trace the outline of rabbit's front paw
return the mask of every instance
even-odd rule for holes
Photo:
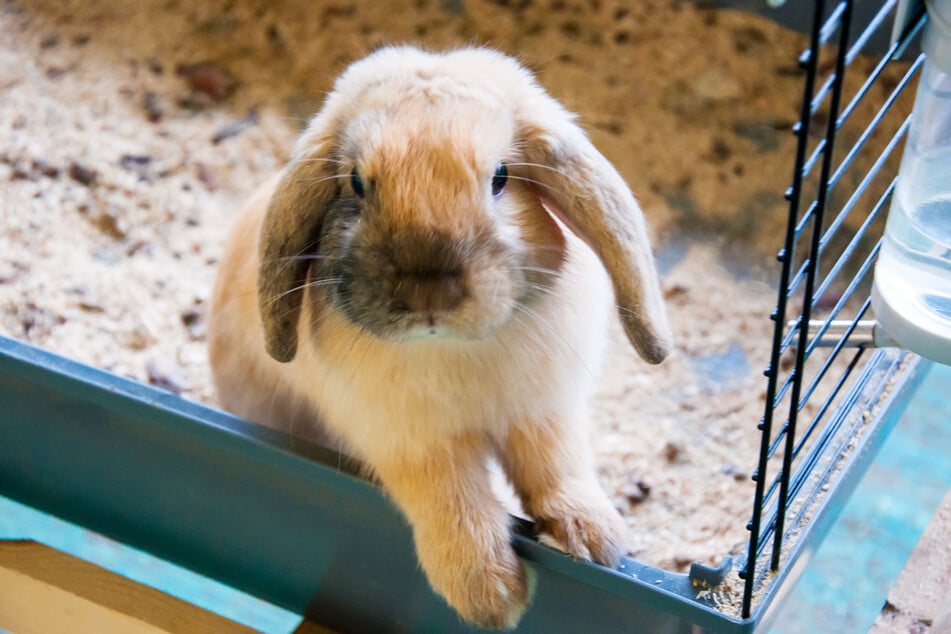
[[[493,536],[486,540],[452,544],[453,540],[446,540],[436,548],[420,548],[420,559],[434,587],[466,621],[484,628],[497,629],[513,629],[530,603],[535,584],[535,573],[516,556],[506,533],[505,537]]]
[[[564,551],[575,557],[592,560],[600,564],[613,568],[617,566],[624,547],[625,525],[619,514],[602,493],[601,498],[588,503],[576,500],[550,501],[535,517],[535,525],[541,536],[540,541]]]

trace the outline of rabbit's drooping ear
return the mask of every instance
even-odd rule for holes
[[[297,328],[308,270],[311,260],[305,256],[315,248],[323,216],[328,206],[338,194],[338,179],[335,172],[336,162],[329,157],[332,142],[314,128],[321,121],[317,118],[299,144],[295,156],[285,169],[272,196],[262,225],[259,244],[260,266],[258,273],[258,304],[264,332],[266,350],[276,361],[285,362],[292,361],[296,354],[298,341]]]
[[[572,120],[573,116],[548,97],[535,94],[532,105],[522,111],[527,117],[520,124],[520,143],[526,162],[527,177],[539,184],[536,190],[543,203],[574,232],[592,247],[611,276],[622,323],[627,335],[640,356],[650,363],[659,363],[667,357],[672,345],[670,329],[655,268],[644,218],[638,203],[620,175],[607,159],[596,150],[586,135]]]

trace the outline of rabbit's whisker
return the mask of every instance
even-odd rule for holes
[[[262,264],[277,262],[295,262],[313,260],[319,260],[327,258],[329,256],[314,254],[302,254],[300,255],[287,256],[272,258],[267,260],[263,260]]]
[[[551,251],[555,252],[564,253],[566,249],[562,246],[550,245],[534,244],[530,246],[532,250],[545,251]]]
[[[316,185],[328,181],[338,179],[349,179],[349,175],[336,174],[334,175],[326,176],[319,178],[314,179],[310,179],[302,178],[298,182],[307,184],[312,185]]]
[[[310,288],[316,288],[341,283],[341,278],[323,278],[325,279],[312,280],[277,294],[270,298],[265,306],[269,306],[287,295]]]
[[[311,252],[316,248],[317,244],[315,241],[311,241],[298,253],[290,256],[286,256],[269,260],[265,260],[261,263],[266,263],[272,261],[283,261],[279,272],[282,273],[292,264],[299,259],[309,259]],[[321,256],[313,256],[316,258]]]
[[[636,318],[641,318],[642,316],[641,312],[636,311],[630,307],[618,305],[614,304],[616,308],[620,313],[629,315]]]
[[[579,186],[580,184],[575,178],[561,170],[548,165],[529,162],[515,162],[506,164],[510,167],[524,167],[544,169],[554,173],[569,181],[572,185]]]
[[[533,322],[544,328],[550,334],[560,341],[566,348],[572,352],[581,364],[587,374],[593,378],[593,374],[588,367],[583,358],[569,343],[538,314],[528,306],[521,302],[517,301],[513,303],[513,309],[521,311],[532,318]]]
[[[555,290],[541,285],[535,284],[528,284],[527,286],[532,290],[537,292],[546,294],[555,297],[559,295]]]
[[[303,163],[320,162],[331,163],[348,166],[352,163],[325,157],[309,157],[307,158],[302,158],[297,160],[296,163]]]
[[[539,273],[550,276],[554,276],[559,274],[559,271],[545,267],[529,265],[521,265],[513,267],[517,270],[534,272]]]
[[[511,180],[516,180],[531,183],[547,189],[555,189],[554,187],[548,184],[538,180],[526,177],[509,174],[508,178]]]

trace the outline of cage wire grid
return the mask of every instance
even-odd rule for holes
[[[799,122],[792,129],[797,138],[792,184],[784,194],[789,203],[785,240],[777,256],[780,266],[777,304],[770,317],[775,323],[770,361],[764,372],[767,380],[764,413],[757,427],[762,433],[758,461],[753,476],[755,488],[746,561],[740,564],[739,576],[743,579],[742,618],[749,618],[756,589],[762,584],[768,572],[779,570],[787,546],[811,503],[831,476],[832,466],[823,471],[822,456],[847,453],[850,433],[841,434],[844,418],[829,413],[849,406],[849,387],[861,373],[865,349],[861,322],[869,317],[871,280],[889,202],[894,191],[902,143],[909,125],[914,82],[924,61],[922,54],[909,63],[896,60],[920,31],[926,19],[923,6],[896,40],[879,56],[869,55],[869,42],[891,30],[898,0],[886,0],[861,13],[871,16],[864,22],[856,17],[856,0],[828,4],[823,0],[815,0],[809,45],[797,60],[805,78]],[[876,107],[874,94],[884,96],[880,107]]]

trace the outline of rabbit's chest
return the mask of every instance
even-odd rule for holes
[[[358,354],[320,363],[321,376],[311,378],[319,382],[317,407],[325,419],[325,424],[356,448],[386,446],[393,449],[427,446],[459,433],[481,431],[497,436],[503,435],[508,426],[526,418],[550,415],[574,399],[587,399],[586,378],[578,376],[560,355],[551,355],[548,350],[501,344],[485,350],[469,350],[453,354],[423,349],[396,355],[369,351],[362,357]],[[572,358],[573,364],[580,364],[582,359]]]
[[[354,446],[425,446],[462,432],[483,431],[501,438],[509,426],[531,418],[548,417],[587,406],[600,370],[607,330],[607,318],[612,306],[603,273],[586,283],[558,289],[559,304],[534,306],[536,318],[515,320],[489,341],[454,345],[437,341],[408,345],[389,344],[348,332],[346,323],[331,323],[324,338],[305,348],[300,370],[307,373],[296,377],[300,392],[311,398],[328,426]]]
[[[339,368],[328,383],[337,395],[347,394],[351,405],[351,418],[367,418],[366,424],[372,427],[381,424],[410,431],[420,428],[433,428],[467,430],[496,427],[538,408],[545,399],[538,391],[536,383],[554,384],[558,380],[554,373],[546,372],[544,360],[530,364],[503,354],[487,355],[463,355],[435,360],[422,353],[418,359],[409,354],[405,358],[379,359],[356,373]],[[528,366],[534,365],[535,377],[527,373]]]

